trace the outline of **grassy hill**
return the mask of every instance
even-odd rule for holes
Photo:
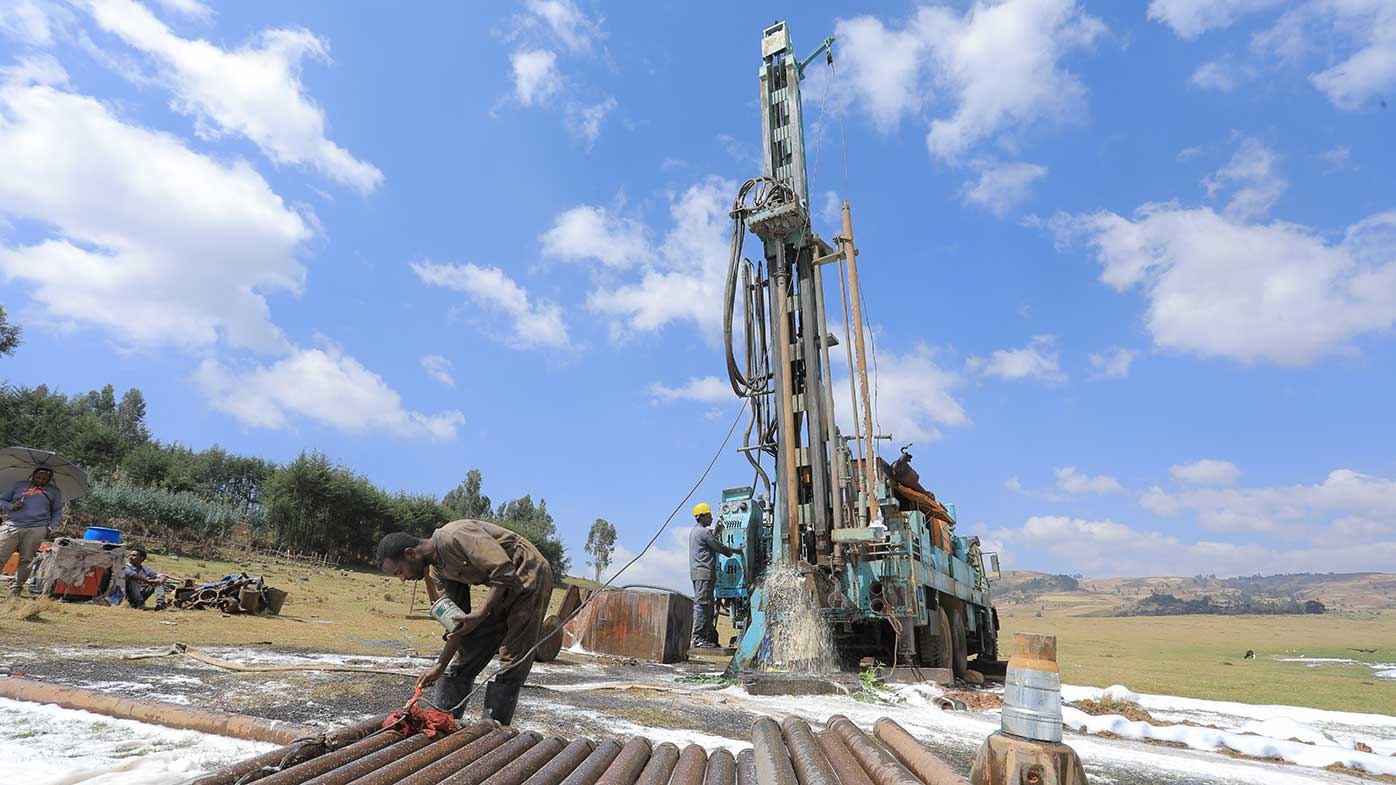
[[[1152,594],[1170,594],[1183,600],[1209,596],[1221,601],[1246,595],[1261,600],[1319,600],[1332,612],[1367,612],[1396,609],[1396,575],[1379,573],[1298,574],[1228,578],[1219,579],[1211,576],[1169,577],[1087,578],[1027,571],[1008,571],[993,586],[995,601],[1002,605],[1041,605],[1074,615],[1114,615]]]

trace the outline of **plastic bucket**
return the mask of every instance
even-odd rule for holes
[[[432,617],[442,624],[449,633],[455,631],[457,624],[467,615],[449,597],[441,597],[432,607],[430,612]]]
[[[88,540],[112,543],[121,543],[121,533],[118,529],[102,527],[88,527],[84,534],[83,539]]]

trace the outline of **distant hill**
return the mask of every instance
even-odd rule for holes
[[[1092,578],[1027,571],[1007,571],[993,586],[994,602],[1006,605],[1038,605],[1074,615],[1115,615],[1136,607],[1152,595],[1169,595],[1180,600],[1199,600],[1207,596],[1219,604],[1254,602],[1319,601],[1331,612],[1396,610],[1396,575],[1380,573],[1315,574],[1311,573],[1217,579],[1213,576]]]

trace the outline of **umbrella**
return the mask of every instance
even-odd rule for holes
[[[88,492],[88,482],[84,471],[77,465],[51,451],[16,446],[0,449],[0,493],[7,489],[17,482],[28,480],[34,470],[42,466],[54,472],[51,483],[59,489],[66,502],[81,496]]]

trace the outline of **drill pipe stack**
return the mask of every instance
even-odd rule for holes
[[[395,730],[378,731],[337,748],[310,747],[279,758],[266,754],[201,777],[199,783],[249,785],[491,785],[962,785],[968,781],[891,719],[879,720],[871,736],[840,715],[826,722],[827,729],[817,734],[806,721],[791,717],[780,724],[769,718],[757,719],[752,728],[752,746],[735,754],[723,748],[709,752],[695,743],[680,749],[672,743],[656,743],[641,737],[613,740],[568,739],[481,722],[442,736],[404,735]]]

